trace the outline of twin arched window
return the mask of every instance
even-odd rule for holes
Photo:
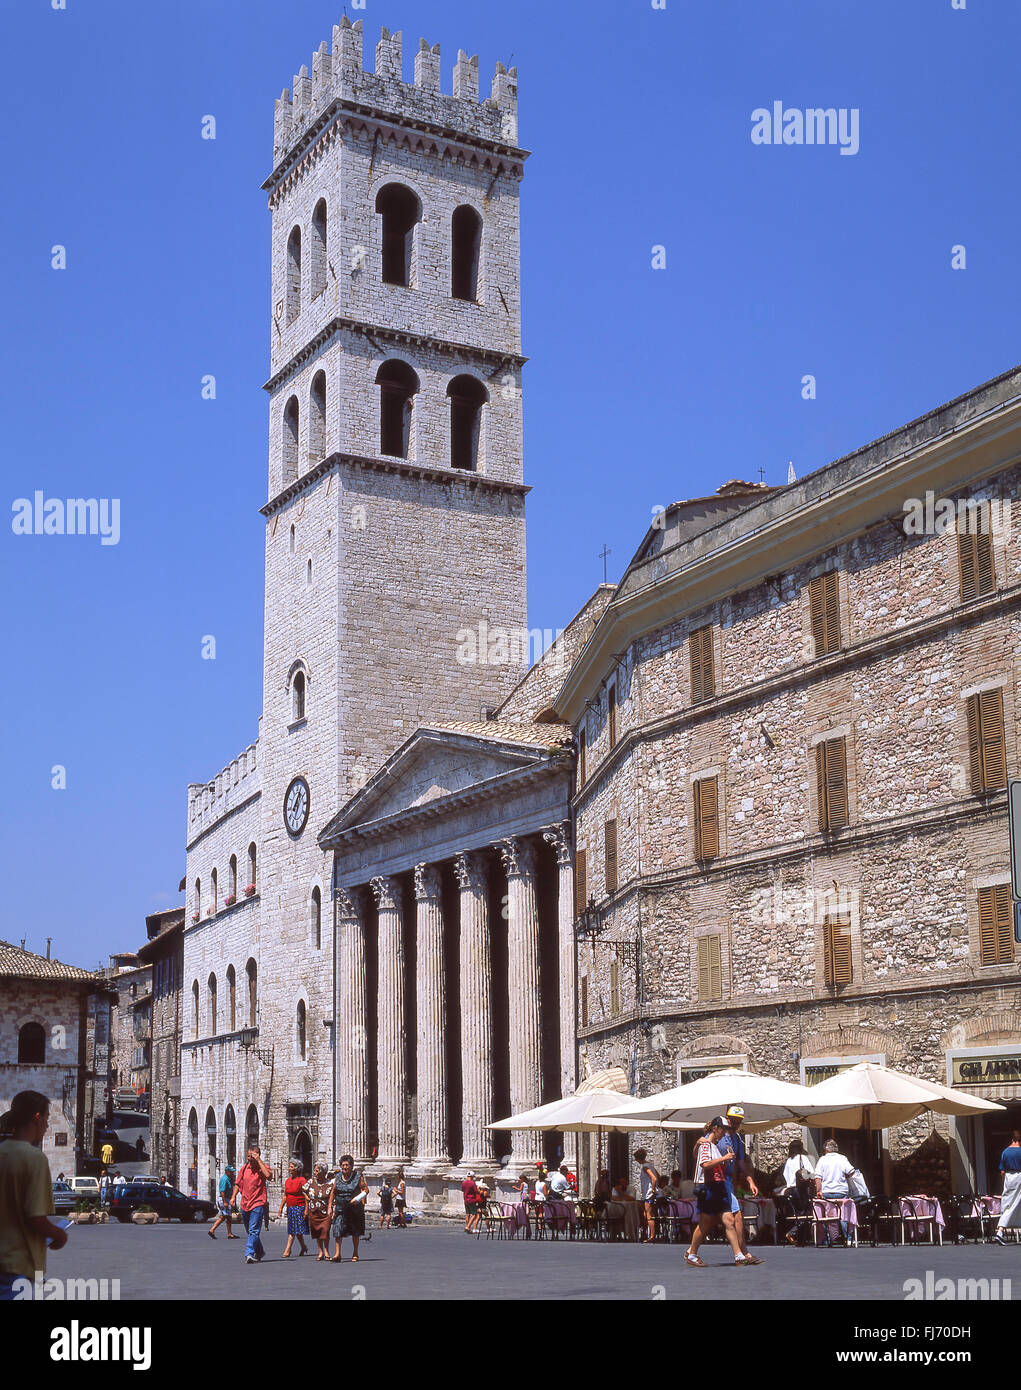
[[[381,218],[381,241],[382,253],[381,276],[383,283],[409,288],[415,284],[415,228],[422,220],[422,205],[415,193],[403,184],[389,183],[377,193],[375,209]],[[451,224],[451,295],[455,298],[472,302],[478,302],[483,219],[473,207],[464,204],[453,212]]]
[[[314,299],[326,289],[328,268],[327,245],[327,209],[325,199],[320,199],[313,212],[310,236],[308,240],[306,269],[309,300]],[[301,312],[303,267],[302,254],[302,232],[300,226],[295,225],[289,234],[286,247],[284,296],[285,312],[285,326],[292,324]]]

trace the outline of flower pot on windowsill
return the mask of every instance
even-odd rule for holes
[[[246,898],[250,898],[255,895],[256,889],[255,885],[250,885],[244,889]]]
[[[229,895],[225,900],[224,906],[229,907],[233,906],[237,901],[236,895]]]
[[[192,923],[194,924],[200,922],[200,913],[197,912],[192,914]]]

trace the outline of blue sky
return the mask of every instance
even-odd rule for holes
[[[1021,8],[1012,0],[853,0],[685,0],[481,5],[463,0],[366,0],[367,62],[382,24],[404,33],[407,77],[419,36],[442,43],[445,87],[459,46],[478,53],[485,90],[497,59],[519,66],[522,143],[533,151],[523,189],[524,343],[530,618],[532,626],[562,626],[601,578],[604,542],[616,579],[645,532],[652,506],[708,492],[732,477],[784,482],[789,459],[802,475],[1021,361],[1016,110]],[[261,699],[262,580],[269,324],[269,218],[259,186],[271,168],[272,102],[341,16],[342,0],[179,0],[170,8],[126,0],[8,0],[3,16],[9,57],[2,94],[6,174],[0,226],[4,278],[3,475],[8,502],[34,494],[121,499],[121,542],[0,533],[6,678],[3,683],[2,936],[86,965],[143,941],[145,912],[174,903],[184,866],[185,784],[209,778],[256,735]],[[787,107],[847,107],[860,111],[860,150],[753,145],[751,112],[779,100]],[[217,400],[200,399],[203,374],[216,374]],[[217,140],[199,138],[203,115],[216,115]],[[52,245],[67,246],[67,269],[50,268]],[[203,635],[217,637],[217,660],[201,660]],[[965,245],[967,269],[951,269],[951,247]],[[801,399],[804,375],[817,377],[817,399]],[[50,787],[55,764],[66,767],[66,789]],[[655,245],[666,246],[666,269],[650,267]]]

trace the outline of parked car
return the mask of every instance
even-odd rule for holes
[[[55,1214],[59,1215],[74,1211],[80,1198],[66,1180],[54,1180],[52,1184],[53,1203]]]
[[[144,1183],[160,1185],[165,1185],[159,1176],[152,1174],[139,1175],[137,1174],[130,1177],[127,1181],[131,1183]]]
[[[120,1182],[113,1187],[110,1203],[110,1212],[122,1223],[129,1222],[134,1211],[144,1205],[157,1212],[159,1216],[184,1222],[196,1222],[209,1219],[215,1215],[215,1205],[211,1202],[186,1196],[178,1190],[156,1182]]]
[[[120,1088],[114,1093],[113,1108],[119,1110],[133,1110],[137,1109],[137,1097],[135,1092],[130,1088]]]
[[[99,1179],[94,1176],[76,1175],[71,1180],[70,1186],[77,1199],[93,1199],[98,1201],[100,1197]]]

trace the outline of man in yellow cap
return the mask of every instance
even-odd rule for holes
[[[740,1177],[753,1196],[759,1195],[750,1166],[747,1161],[745,1147],[740,1131],[744,1118],[743,1106],[733,1105],[726,1112],[727,1125],[718,1143],[720,1154],[732,1152],[735,1158],[725,1171],[725,1183],[731,1209],[723,1214],[724,1225],[730,1224],[734,1226],[740,1247],[747,1261],[753,1264],[762,1264],[762,1260],[748,1251],[740,1202],[734,1189],[734,1182]]]

